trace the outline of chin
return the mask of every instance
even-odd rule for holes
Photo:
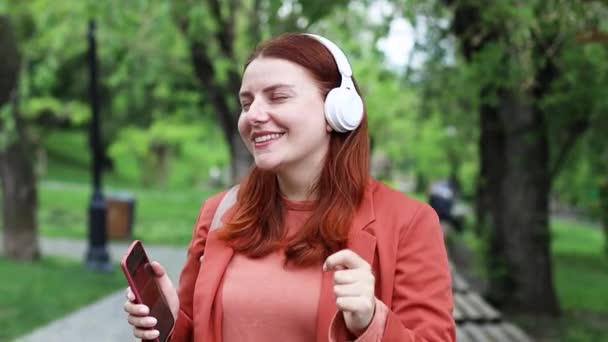
[[[280,164],[279,162],[266,158],[255,158],[255,164],[257,168],[266,171],[273,171],[277,170]]]

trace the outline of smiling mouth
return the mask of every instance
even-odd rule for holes
[[[286,133],[270,133],[272,134],[267,134],[255,137],[252,141],[256,144],[260,144],[271,141],[276,140],[283,136]]]

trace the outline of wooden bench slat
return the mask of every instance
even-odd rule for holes
[[[453,317],[456,323],[456,337],[458,342],[532,342],[532,339],[525,334],[520,328],[511,323],[502,321],[502,314],[485,300],[478,293],[474,292],[464,277],[456,270],[450,261],[450,269],[452,277],[452,287],[454,302]]]
[[[462,326],[458,324],[456,324],[456,341],[461,342],[471,342],[470,338],[469,340],[469,336],[463,329],[462,331]]]
[[[454,305],[453,315],[452,313],[453,318],[456,322],[457,323],[462,322],[466,320],[465,314],[461,311],[460,306],[456,304],[457,305]]]
[[[464,277],[454,270],[452,273],[452,287],[454,291],[459,292],[467,292],[471,289],[468,283],[464,278]]]
[[[522,342],[532,342],[532,339],[525,334],[522,330],[513,324],[508,322],[504,322],[500,325],[502,325],[502,329],[508,333],[513,339],[513,341]]]
[[[507,332],[503,330],[500,324],[492,323],[493,324],[488,324],[484,327],[487,335],[491,337],[492,341],[499,342],[514,342],[512,338]]]
[[[467,320],[478,321],[482,320],[483,316],[482,313],[477,310],[476,307],[469,302],[467,297],[463,294],[456,293],[454,296],[455,303],[458,308],[463,315],[462,320]]]
[[[475,342],[468,334],[463,328],[462,325],[457,325],[456,328],[456,341],[459,342]]]
[[[466,333],[472,337],[472,341],[479,342],[490,342],[490,337],[485,333],[483,328],[479,325],[470,323],[467,323],[463,325],[463,330],[467,332]]]
[[[467,301],[477,308],[477,311],[480,312],[484,319],[490,321],[497,321],[501,318],[501,314],[496,310],[488,303],[478,294],[474,292],[470,292],[466,294]]]

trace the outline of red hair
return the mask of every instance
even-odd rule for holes
[[[262,170],[254,166],[241,184],[234,213],[231,220],[225,226],[220,235],[235,251],[253,257],[262,257],[279,248],[285,248],[286,262],[298,265],[309,265],[322,261],[332,253],[344,248],[352,219],[362,200],[369,177],[369,150],[367,113],[358,128],[351,132],[341,133],[333,131],[331,134],[328,152],[318,180],[311,190],[319,195],[311,216],[294,236],[287,241],[283,221],[285,210],[276,176],[273,172]],[[341,77],[331,53],[317,40],[307,35],[295,33],[286,33],[263,43],[257,47],[246,63],[244,69],[256,58],[268,57],[283,59],[297,64],[307,69],[317,82],[323,99],[331,89],[340,85]]]

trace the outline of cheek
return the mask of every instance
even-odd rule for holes
[[[247,119],[246,121],[242,115],[241,115],[238,120],[238,122],[237,126],[240,134],[244,141],[245,140],[248,140],[243,138],[246,136],[247,136],[250,130],[250,126],[247,121]]]

